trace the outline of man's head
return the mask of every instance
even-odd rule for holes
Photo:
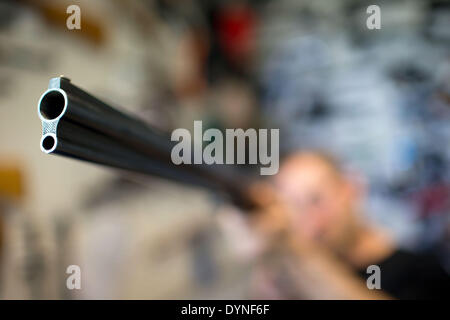
[[[299,152],[288,157],[282,165],[279,173],[275,178],[275,183],[283,200],[290,208],[289,220],[294,230],[303,236],[338,251],[344,250],[353,239],[357,224],[357,215],[358,195],[357,188],[343,172],[332,158],[317,152]]]

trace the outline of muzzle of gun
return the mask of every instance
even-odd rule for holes
[[[54,154],[148,175],[155,176],[191,185],[200,186],[229,197],[235,204],[245,208],[253,207],[252,201],[247,195],[247,189],[254,179],[236,168],[229,165],[184,164],[174,165],[171,159],[171,152],[175,142],[171,141],[170,136],[152,127],[142,120],[106,103],[74,85],[66,77],[57,77],[50,80],[48,88],[42,95],[38,104],[38,114],[42,122],[42,137],[40,143],[41,150],[48,154]]]

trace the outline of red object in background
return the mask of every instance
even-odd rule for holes
[[[449,209],[450,203],[450,186],[443,184],[434,184],[436,185],[429,186],[417,193],[414,197],[418,204],[420,216],[423,218],[429,217],[433,215],[437,215],[441,214]]]
[[[217,17],[217,22],[216,27],[220,45],[227,58],[233,62],[237,63],[241,63],[249,59],[253,50],[253,46],[255,33],[256,17],[252,8],[244,4],[236,4],[227,6],[220,11]]]

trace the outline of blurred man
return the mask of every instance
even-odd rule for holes
[[[299,262],[300,269],[309,264],[309,271],[301,273],[302,285],[305,286],[306,279],[316,277],[306,285],[307,290],[318,290],[318,294],[312,297],[330,297],[371,298],[391,296],[398,299],[435,298],[449,298],[450,278],[433,256],[426,254],[418,254],[410,253],[396,247],[386,233],[367,224],[360,214],[359,204],[361,197],[361,189],[350,177],[346,176],[333,159],[319,153],[311,152],[301,152],[290,156],[284,163],[274,181],[275,188],[270,193],[260,188],[257,194],[264,207],[263,229],[275,229],[288,231],[290,243],[301,258]],[[373,273],[368,273],[366,268],[371,265],[380,267],[381,290],[369,290],[366,285],[366,279]],[[349,269],[362,280],[358,287],[349,273]],[[375,293],[387,293],[386,296],[374,296]],[[329,294],[330,290],[335,292],[339,295]],[[364,283],[364,291],[360,285]]]

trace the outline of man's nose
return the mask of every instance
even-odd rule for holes
[[[314,209],[316,210],[313,210],[309,216],[310,216],[310,225],[311,231],[314,235],[315,238],[320,237],[324,232],[326,228],[328,221],[327,215],[325,211],[318,209]]]

